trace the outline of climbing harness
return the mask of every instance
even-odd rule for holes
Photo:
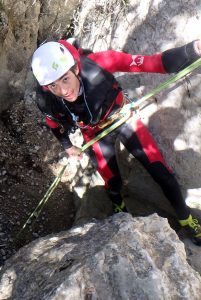
[[[81,147],[80,153],[84,152],[87,149],[96,142],[98,141],[124,123],[133,115],[132,112],[133,111],[140,108],[141,105],[148,99],[160,92],[166,88],[191,72],[197,68],[201,65],[201,57],[193,63],[164,82],[150,92],[144,96],[129,103],[124,105],[119,111],[107,119],[108,123],[107,125],[112,124],[110,127],[108,127],[94,138],[87,143]],[[22,232],[31,221],[34,217],[36,220],[42,210],[42,209],[47,202],[49,198],[59,183],[65,171],[67,163],[62,169],[57,177],[56,177],[46,193],[45,194],[27,220],[15,238],[18,239]]]

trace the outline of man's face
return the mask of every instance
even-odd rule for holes
[[[48,85],[49,90],[55,95],[62,98],[67,101],[70,102],[75,102],[78,97],[79,92],[80,88],[80,82],[77,76],[78,74],[78,70],[77,67],[74,74],[70,69],[67,73],[66,73],[60,78],[52,83]]]

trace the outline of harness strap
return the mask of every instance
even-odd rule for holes
[[[101,129],[102,129],[111,124],[118,119],[121,118],[120,112],[122,108],[127,102],[126,98],[124,97],[123,97],[121,105],[118,110],[114,111],[116,112],[112,114],[112,115],[107,118],[106,118],[99,122],[97,126]],[[108,112],[108,116],[109,114],[111,112]]]
[[[93,124],[87,125],[83,122],[82,121],[78,123],[79,126],[83,134],[84,133],[87,131],[92,131],[96,133],[101,130],[107,126],[111,124],[120,117],[123,115],[120,116],[119,113],[123,106],[128,103],[128,101],[121,92],[120,92],[115,99],[111,104],[108,109],[105,115],[100,120],[97,124]]]
[[[116,119],[120,118],[119,119],[116,123],[115,120],[112,120],[113,124],[109,127],[104,130],[104,131],[99,134],[94,138],[87,143],[81,147],[81,152],[83,152],[92,145],[96,142],[101,139],[112,131],[116,129],[116,128],[120,126],[124,123],[130,118],[132,114],[131,110],[130,110],[122,116],[122,113],[120,116],[120,113],[116,115]]]

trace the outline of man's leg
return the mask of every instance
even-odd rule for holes
[[[156,182],[159,184],[165,195],[175,210],[177,214],[180,224],[191,229],[194,239],[195,243],[201,245],[201,226],[197,222],[197,220],[190,215],[190,209],[186,204],[184,200],[178,183],[173,173],[167,165],[150,133],[140,120],[136,120],[134,119],[132,124],[126,124],[121,127],[119,137],[120,139],[127,149],[134,157],[140,161]]]
[[[116,135],[114,132],[112,135],[108,135],[99,141],[93,144],[92,147],[88,153],[91,159],[97,170],[103,179],[105,183],[105,188],[107,193],[113,204],[115,213],[122,211],[127,212],[126,207],[121,195],[122,184],[122,180],[121,176],[117,162],[115,151],[115,145]]]

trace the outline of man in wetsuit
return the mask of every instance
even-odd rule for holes
[[[111,50],[95,53],[78,50],[64,39],[57,42],[48,42],[42,45],[34,52],[32,60],[32,70],[39,84],[37,99],[38,108],[45,114],[47,124],[64,148],[68,156],[80,156],[80,149],[71,144],[68,134],[79,127],[86,143],[108,127],[104,127],[110,117],[126,103],[120,86],[112,73],[119,72],[134,72],[167,73],[178,72],[199,58],[201,54],[201,41],[194,41],[181,47],[168,50],[161,53],[148,56],[128,54]],[[121,195],[122,180],[117,163],[115,152],[115,142],[118,138],[130,153],[141,163],[159,185],[175,210],[177,214],[180,224],[191,232],[193,240],[197,245],[201,245],[201,228],[197,219],[193,218],[182,196],[178,183],[171,170],[167,165],[151,135],[140,119],[132,118],[132,122],[125,123],[91,146],[88,153],[101,176],[104,180],[106,190],[113,204],[115,211],[127,211]]]

